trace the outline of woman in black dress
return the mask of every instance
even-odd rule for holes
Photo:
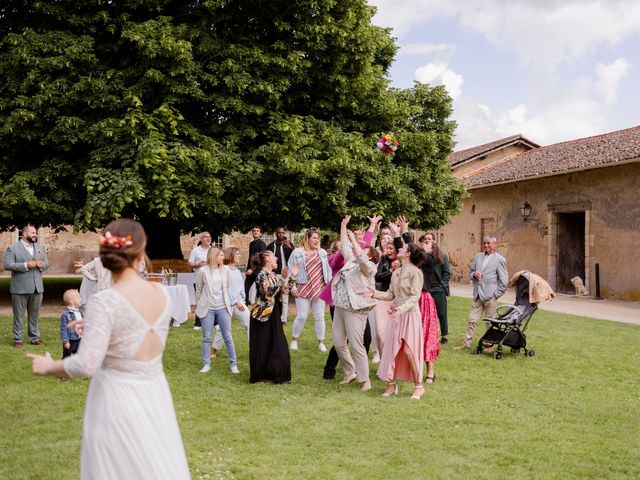
[[[281,319],[281,293],[287,293],[294,285],[294,278],[300,266],[295,265],[291,268],[290,277],[284,266],[282,276],[273,272],[277,265],[277,259],[272,251],[266,250],[257,255],[260,270],[256,278],[256,297],[255,302],[251,307],[250,330],[250,383],[269,381],[276,383],[290,382],[291,378],[290,357],[288,347],[288,342],[285,336]]]

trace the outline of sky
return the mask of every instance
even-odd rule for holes
[[[454,119],[458,122],[455,151],[464,149],[519,133],[539,144],[546,145],[604,133],[640,125],[640,0],[367,0],[378,9],[372,23],[391,28],[399,49],[389,73],[393,87],[410,88],[415,80],[434,85],[444,85],[454,100]]]

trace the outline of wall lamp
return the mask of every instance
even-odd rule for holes
[[[525,222],[528,220],[531,213],[532,208],[530,204],[526,201],[520,206],[520,213],[522,217]]]

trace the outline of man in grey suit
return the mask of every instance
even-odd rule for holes
[[[45,345],[40,339],[38,320],[39,312],[43,296],[43,287],[42,272],[48,268],[48,260],[43,246],[37,242],[37,232],[33,226],[27,225],[22,230],[22,236],[20,240],[7,248],[4,258],[4,269],[11,272],[10,292],[12,296],[14,348],[23,348],[23,318],[26,309],[28,316],[28,334],[31,345]]]
[[[496,237],[484,237],[483,242],[483,253],[476,254],[472,262],[469,275],[474,284],[472,309],[469,315],[469,321],[465,339],[456,349],[465,349],[470,347],[477,323],[484,311],[484,318],[496,318],[497,300],[505,293],[508,282],[508,274],[505,258],[496,252],[497,241]]]

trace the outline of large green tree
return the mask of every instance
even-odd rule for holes
[[[452,149],[451,101],[444,88],[418,84],[407,90],[390,89],[386,75],[396,50],[389,31],[370,24],[374,9],[363,0],[270,0],[3,0],[0,9],[0,229],[28,222],[55,226],[71,224],[80,229],[94,229],[119,216],[139,217],[157,239],[165,231],[163,243],[175,249],[176,233],[204,228],[218,232],[247,228],[257,222],[268,228],[283,224],[295,229],[310,226],[334,229],[345,212],[362,217],[375,211],[390,217],[404,212],[416,227],[440,227],[457,208],[464,189],[450,174],[446,158]],[[394,156],[383,156],[374,149],[378,135],[393,130],[402,145]]]

